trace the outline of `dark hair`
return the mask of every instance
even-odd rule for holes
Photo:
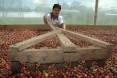
[[[54,4],[53,9],[55,8],[59,8],[61,11],[61,5],[57,4]]]

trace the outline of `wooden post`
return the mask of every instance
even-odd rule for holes
[[[3,20],[5,17],[5,13],[4,15],[5,11],[4,9],[6,9],[4,7],[4,2],[5,4],[4,0],[3,1]]]
[[[95,10],[94,21],[94,26],[96,26],[97,19],[98,9],[98,4],[99,0],[96,0],[95,5]]]

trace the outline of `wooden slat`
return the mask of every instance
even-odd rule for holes
[[[63,47],[64,52],[76,52],[77,50],[77,46],[70,41],[64,34],[58,34],[57,37],[58,40],[61,45],[62,49]]]
[[[88,60],[92,60],[107,59],[109,57],[110,53],[111,52],[106,49],[96,48],[78,48],[77,52],[73,53],[64,53],[62,49],[63,48],[58,48],[56,49],[29,49],[19,52],[15,52],[15,55],[10,55],[9,53],[9,57],[8,57],[10,61],[20,61],[32,63],[36,63],[37,62],[42,64],[45,63],[57,63],[68,62],[72,62],[86,60],[86,61]]]
[[[31,47],[31,46],[36,44],[45,40],[53,37],[62,32],[61,30],[56,30],[58,31],[53,31],[46,34],[34,37],[19,43],[17,43],[13,45],[10,46],[10,51],[12,49],[13,50],[14,49],[18,51],[20,51],[29,47]]]
[[[92,43],[92,44],[103,48],[107,48],[112,47],[112,44],[99,40],[94,38],[90,37],[77,33],[71,31],[60,29],[63,30],[65,34],[68,34],[73,36],[81,40],[83,40],[87,42]]]

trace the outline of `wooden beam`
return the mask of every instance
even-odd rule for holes
[[[45,40],[53,37],[62,32],[61,30],[56,30],[58,31],[53,31],[46,34],[34,37],[27,40],[23,41],[19,43],[17,43],[13,45],[10,46],[10,50],[11,52],[14,48],[15,51],[20,51],[32,46],[36,44]]]
[[[66,52],[76,52],[77,48],[77,46],[70,41],[64,34],[59,34],[58,33],[57,38],[62,47],[65,53]],[[53,31],[59,30],[49,22],[48,23],[48,24]]]
[[[64,52],[76,52],[77,50],[77,46],[70,41],[64,34],[58,34],[57,37],[58,40],[61,45],[62,49],[63,47]]]
[[[108,49],[94,48],[78,48],[77,52],[73,53],[72,52],[70,53],[64,53],[62,49],[63,48],[58,48],[56,49],[29,49],[19,52],[15,52],[15,55],[12,55],[12,53],[10,54],[9,52],[9,57],[8,57],[10,61],[20,61],[32,63],[36,63],[37,62],[42,64],[47,63],[56,63],[69,62],[82,61],[86,60],[84,61],[90,60],[94,60],[107,59],[110,55],[110,51],[106,50]]]
[[[90,37],[77,33],[71,31],[60,29],[63,30],[65,34],[68,34],[73,36],[81,40],[83,40],[87,42],[91,43],[96,46],[102,47],[103,48],[107,48],[112,47],[112,44],[99,40],[94,38]]]
[[[56,30],[55,26],[53,26],[48,20],[48,24],[51,29],[51,30],[55,31]]]

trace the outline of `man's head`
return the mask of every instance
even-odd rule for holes
[[[57,4],[54,4],[53,9],[53,11],[52,11],[55,16],[58,16],[61,10],[61,5]]]

